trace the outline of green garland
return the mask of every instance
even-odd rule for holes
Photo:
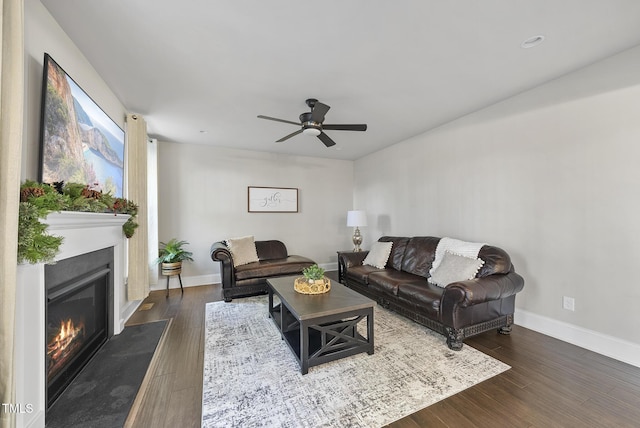
[[[52,263],[64,238],[47,234],[48,225],[41,222],[50,212],[69,211],[74,211],[104,213],[108,212],[131,215],[122,227],[125,236],[130,239],[138,225],[135,221],[138,211],[138,206],[133,202],[125,198],[116,198],[109,194],[94,190],[87,185],[76,183],[57,183],[53,186],[28,180],[21,185],[20,192],[19,222],[18,229],[18,263]]]

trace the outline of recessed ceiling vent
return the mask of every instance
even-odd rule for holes
[[[534,47],[539,45],[544,41],[545,37],[542,35],[537,35],[529,38],[525,40],[521,43],[521,47],[526,49]]]

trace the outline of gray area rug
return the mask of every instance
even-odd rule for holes
[[[128,326],[119,334],[109,339],[65,390],[46,413],[46,428],[114,428],[123,426],[142,382],[163,332],[168,322],[164,320],[138,325]]]
[[[506,370],[509,366],[466,345],[458,352],[449,351],[444,337],[385,309],[375,307],[375,354],[370,356],[365,353],[310,368],[308,375],[301,375],[297,360],[280,335],[267,313],[267,297],[261,296],[224,302],[207,303],[206,314],[202,427],[379,427],[404,417]]]

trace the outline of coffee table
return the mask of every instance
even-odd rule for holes
[[[269,304],[269,315],[280,330],[281,335],[297,358],[303,375],[308,373],[310,367],[356,354],[366,352],[371,356],[374,352],[374,301],[334,281],[329,292],[315,295],[306,295],[294,291],[294,281],[296,276],[283,277],[267,279]],[[366,329],[362,326],[360,333],[357,327],[360,322],[366,323]],[[274,306],[274,295],[280,302]],[[366,337],[362,334],[366,331]]]

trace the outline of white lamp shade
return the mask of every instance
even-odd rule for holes
[[[348,211],[347,218],[347,227],[358,227],[367,226],[367,219],[365,211],[361,210],[355,210],[351,211]]]

